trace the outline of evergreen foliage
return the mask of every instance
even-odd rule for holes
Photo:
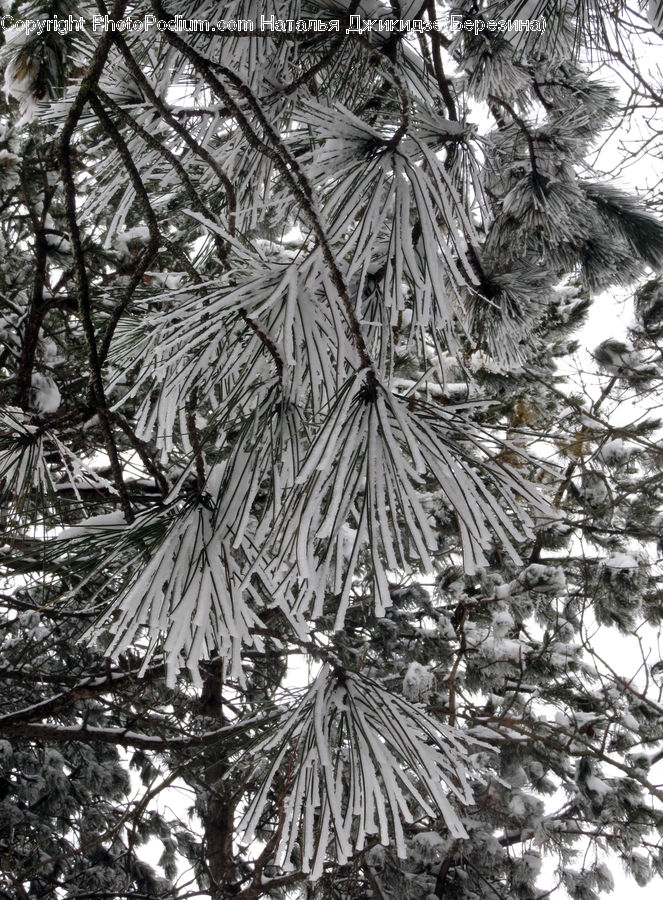
[[[0,897],[5,898],[428,898],[599,898],[611,890],[616,859],[640,885],[663,874],[663,710],[660,649],[663,486],[661,467],[663,224],[649,206],[594,170],[589,159],[622,111],[614,87],[600,78],[606,63],[639,82],[641,102],[661,103],[662,91],[642,77],[627,42],[662,32],[663,6],[574,0],[453,3],[187,0],[181,5],[29,0],[12,4],[6,23],[85,19],[84,29],[6,28],[0,54],[5,96],[0,105],[0,394],[0,608]],[[618,287],[634,295],[632,327],[600,344],[586,370],[571,374],[579,331],[596,303],[611,307]],[[310,32],[259,27],[273,15],[280,20],[314,20],[339,26]],[[254,23],[238,31],[176,28],[175,14],[187,20]],[[149,29],[92,28],[92,16],[154,21]],[[452,15],[486,26],[459,31],[412,28]],[[542,17],[545,30],[491,30],[490,21]]]

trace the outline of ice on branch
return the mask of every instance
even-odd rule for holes
[[[517,544],[531,534],[532,521],[524,503],[540,515],[551,517],[551,510],[536,489],[512,469],[497,465],[488,459],[489,437],[473,424],[465,410],[447,407],[442,411],[418,400],[415,404],[376,383],[372,393],[365,382],[366,372],[347,380],[301,467],[296,486],[285,503],[262,555],[262,564],[283,596],[297,596],[297,610],[320,616],[326,591],[330,589],[339,597],[335,628],[342,628],[354,578],[363,565],[372,585],[376,614],[380,617],[391,603],[388,571],[413,571],[413,566],[431,571],[438,541],[426,497],[436,497],[452,511],[458,521],[467,573],[487,564],[486,553],[497,539],[514,560],[518,560]]]
[[[106,650],[107,656],[117,656],[146,636],[143,668],[147,667],[155,653],[162,651],[169,685],[173,686],[179,670],[187,666],[195,684],[201,685],[198,662],[217,653],[224,661],[229,676],[243,683],[241,649],[244,644],[262,648],[262,642],[251,633],[251,628],[262,625],[239,586],[241,579],[229,541],[221,538],[213,523],[213,511],[198,503],[191,503],[171,513],[168,522],[139,521],[137,525],[120,528],[112,559],[131,570],[126,585],[87,636],[95,636],[112,623],[113,638]],[[148,540],[152,543],[147,554],[149,562],[136,574],[135,570],[148,548]]]
[[[19,510],[23,507],[32,491],[53,496],[62,488],[70,488],[76,493],[79,487],[85,486],[108,492],[115,493],[115,488],[75,454],[49,429],[33,424],[33,416],[15,407],[8,407],[0,413],[0,495],[5,502]],[[53,384],[53,391],[57,393],[57,389]]]
[[[452,801],[465,805],[473,800],[467,772],[470,748],[477,744],[460,732],[433,719],[421,708],[390,692],[374,680],[336,670],[325,664],[308,690],[274,730],[252,747],[253,773],[260,784],[239,826],[249,840],[258,826],[279,813],[278,827],[280,836],[277,863],[287,869],[293,868],[293,853],[299,857],[302,870],[319,879],[329,853],[340,865],[365,848],[372,837],[385,846],[392,842],[399,856],[407,855],[402,822],[411,823],[419,813],[442,818],[450,834],[456,838],[468,837]]]

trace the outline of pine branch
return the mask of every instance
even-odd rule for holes
[[[68,726],[19,722],[3,726],[2,733],[8,738],[24,738],[31,741],[42,741],[46,743],[74,742],[93,743],[98,742],[155,751],[174,751],[219,745],[229,739],[235,739],[253,726],[261,726],[269,724],[269,717],[259,716],[198,735],[174,736],[163,736],[138,732],[130,728],[106,727],[90,726],[86,724]]]
[[[185,407],[186,415],[186,425],[189,439],[193,452],[196,473],[197,487],[199,496],[203,496],[206,481],[205,470],[200,440],[195,420],[198,395],[197,388],[194,388],[187,399]]]
[[[49,717],[68,709],[78,702],[99,697],[111,692],[119,691],[129,685],[136,685],[138,672],[128,672],[108,675],[96,678],[92,677],[81,682],[69,690],[34,704],[29,707],[0,716],[0,729],[16,726],[20,723],[28,723]],[[157,665],[149,668],[140,675],[141,682],[145,683],[164,676],[164,665]]]
[[[226,194],[228,210],[228,231],[231,236],[235,236],[237,202],[235,189],[228,177],[208,150],[195,140],[188,130],[180,123],[156,93],[131,53],[121,32],[114,32],[114,41],[124,58],[131,73],[145,95],[166,123],[170,125],[196,155],[207,163],[219,180],[223,187]]]
[[[78,294],[79,312],[85,335],[91,372],[91,388],[115,483],[127,522],[133,521],[133,510],[125,487],[120,460],[112,432],[101,371],[101,367],[91,315],[91,305],[85,260],[76,213],[76,194],[71,161],[70,144],[73,133],[90,93],[100,76],[111,46],[110,32],[104,32],[98,44],[86,76],[71,106],[55,150],[60,166],[64,188],[66,217],[74,260]],[[120,18],[126,6],[126,0],[116,0],[111,13],[114,18]]]
[[[47,273],[47,246],[45,222],[54,193],[54,188],[48,188],[44,192],[41,214],[37,214],[30,199],[24,166],[22,166],[20,175],[23,198],[28,209],[30,219],[32,223],[34,240],[35,272],[29,311],[23,330],[21,353],[16,379],[17,387],[15,401],[20,408],[28,409],[33,370],[41,326],[45,315],[51,307],[52,302],[44,299]]]
[[[270,159],[277,167],[304,211],[320,245],[334,284],[342,302],[352,337],[359,355],[361,367],[368,370],[367,384],[373,376],[373,366],[354,307],[350,299],[347,287],[314,206],[312,189],[295,159],[288,152],[267,121],[252,93],[240,78],[223,66],[208,61],[182,40],[176,32],[166,31],[165,35],[168,41],[186,57],[206,79],[209,85],[232,111],[234,117],[249,145]],[[249,103],[259,123],[264,128],[266,140],[259,138],[240,109],[224,86],[214,74],[213,68],[219,70]],[[152,0],[153,9],[164,21],[174,21],[174,17],[169,14],[158,0]]]
[[[539,180],[539,175],[535,144],[534,140],[528,127],[524,121],[515,111],[512,105],[505,100],[492,94],[488,94],[488,100],[492,103],[501,107],[507,111],[525,138],[528,149],[532,174],[537,184]]]

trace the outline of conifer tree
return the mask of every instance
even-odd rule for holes
[[[591,167],[592,154],[622,112],[614,86],[600,79],[605,63],[638,74],[625,39],[662,32],[663,8],[652,0],[646,9],[584,0],[442,3],[323,0],[188,2],[181,6],[30,1],[13,3],[2,22],[0,332],[0,483],[3,536],[0,551],[0,896],[10,898],[447,898],[599,898],[612,888],[611,866],[623,865],[639,885],[663,874],[663,793],[655,768],[663,763],[662,661],[656,640],[661,620],[661,378],[663,225],[647,206]],[[570,375],[580,328],[598,303],[610,307],[618,289],[634,297],[632,327],[597,347],[585,371]]]

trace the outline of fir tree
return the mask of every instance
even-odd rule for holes
[[[576,0],[456,3],[234,2],[104,6],[36,0],[11,6],[0,59],[4,74],[0,166],[2,193],[0,487],[2,499],[0,678],[0,896],[11,898],[454,898],[603,897],[617,858],[640,885],[663,873],[663,794],[654,768],[663,761],[662,662],[655,648],[661,618],[661,376],[663,225],[646,206],[590,167],[591,154],[620,114],[619,98],[597,71],[607,62],[634,76],[640,63],[626,53],[624,35],[661,32],[662,4],[650,0],[646,27],[636,7]],[[567,374],[592,302],[609,304],[616,287],[634,294],[632,328],[595,348],[590,371]],[[606,636],[618,635],[642,660],[615,659]],[[542,19],[546,28],[505,29],[493,22]],[[475,24],[460,31],[431,26],[447,15]],[[93,16],[140,25],[93,28]],[[557,864],[547,883],[539,876],[546,856]],[[321,22],[315,30],[271,24]],[[54,27],[71,16],[85,28]]]

